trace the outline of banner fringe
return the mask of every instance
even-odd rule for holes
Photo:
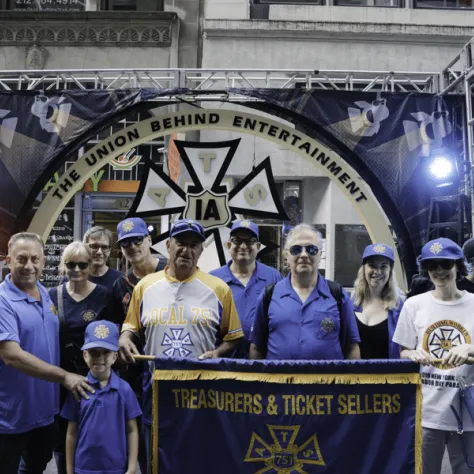
[[[416,390],[416,404],[415,427],[415,470],[416,474],[422,474],[422,403],[423,399],[422,392],[422,388],[420,384]]]
[[[202,380],[234,380],[248,382],[258,382],[288,384],[349,384],[353,385],[360,384],[421,384],[421,377],[419,373],[396,374],[284,374],[219,371],[191,370],[155,370],[153,377],[153,381],[179,381]]]

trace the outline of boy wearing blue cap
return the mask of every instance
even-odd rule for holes
[[[61,412],[61,416],[69,420],[66,442],[66,452],[67,474],[90,474],[94,472],[105,474],[137,474],[138,432],[136,419],[142,413],[135,395],[128,383],[118,377],[111,369],[117,358],[119,332],[116,324],[106,321],[95,321],[87,326],[85,334],[85,343],[82,348],[85,361],[90,370],[87,376],[88,382],[95,390],[88,400],[77,402],[72,396],[68,398]]]

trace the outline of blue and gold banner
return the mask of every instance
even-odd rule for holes
[[[190,473],[215,474],[292,474],[301,473],[364,474],[421,474],[421,387],[418,366],[406,361],[281,362],[221,360],[217,361],[200,361],[156,359],[153,385],[153,474]]]

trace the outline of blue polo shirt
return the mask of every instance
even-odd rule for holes
[[[90,372],[87,376],[89,383],[95,390],[95,394],[90,394],[90,400],[82,399],[78,402],[71,393],[61,411],[61,416],[70,421],[77,422],[77,441],[75,457],[75,474],[123,474],[127,471],[128,463],[128,450],[126,426],[127,421],[139,417],[142,413],[135,395],[128,383],[121,379],[112,370],[109,382],[106,387],[100,389],[100,383],[94,378]]]
[[[341,317],[346,332],[345,339],[348,344],[360,342],[353,305],[347,293],[343,289],[342,308],[340,316],[336,300],[332,297],[326,279],[319,274],[317,284],[304,304],[292,287],[290,278],[291,272],[285,279],[276,284],[269,307],[268,316],[264,314],[263,301],[263,293],[258,299],[253,326],[251,332],[251,342],[255,344],[257,348],[266,354],[266,359],[281,360],[339,360],[344,358],[340,342]]]
[[[45,288],[37,282],[41,297],[41,301],[34,299],[16,287],[11,280],[11,275],[7,275],[5,281],[0,284],[0,341],[16,341],[23,350],[30,353],[48,363],[59,366],[59,323],[54,306]],[[59,384],[45,381],[25,374],[7,365],[0,359],[0,434],[18,434],[51,424],[59,409]]]
[[[275,269],[259,262],[256,262],[256,267],[251,277],[246,286],[241,283],[230,270],[231,260],[225,265],[217,269],[210,272],[210,274],[216,276],[224,281],[231,289],[244,334],[245,341],[249,340],[254,310],[258,297],[266,286],[282,280],[281,274]]]

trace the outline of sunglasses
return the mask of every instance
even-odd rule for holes
[[[75,266],[79,267],[80,270],[84,270],[89,266],[89,262],[65,262],[65,265],[68,270],[73,270],[77,267]]]
[[[124,239],[121,241],[119,243],[122,248],[128,248],[132,243],[136,246],[140,246],[143,242],[144,241],[144,237],[130,237],[132,238],[128,238]]]
[[[422,265],[424,269],[431,272],[436,270],[439,266],[440,267],[444,270],[450,270],[454,267],[456,262],[453,260],[431,260],[424,262]]]
[[[240,239],[232,237],[230,240],[236,247],[240,247],[243,243],[244,244],[248,247],[250,247],[254,245],[258,242],[257,239],[253,238],[247,239]]]
[[[301,254],[304,248],[308,255],[313,257],[317,255],[319,251],[319,248],[315,245],[311,244],[306,246],[300,245],[294,245],[289,248],[289,253],[293,256],[297,256]]]

